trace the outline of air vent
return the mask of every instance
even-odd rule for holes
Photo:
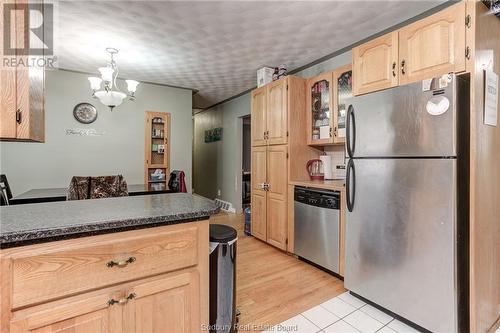
[[[215,204],[222,210],[227,212],[234,213],[236,212],[234,208],[230,202],[224,201],[220,199],[215,199]]]

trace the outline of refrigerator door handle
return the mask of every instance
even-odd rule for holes
[[[351,103],[348,108],[347,114],[346,135],[346,145],[347,151],[349,158],[352,158],[354,154],[355,149],[356,131],[355,117],[354,112],[354,108]]]
[[[353,211],[355,199],[355,187],[356,185],[354,160],[350,159],[347,166],[346,181],[346,200],[348,211],[351,212]]]

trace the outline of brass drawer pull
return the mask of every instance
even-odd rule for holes
[[[128,303],[128,301],[133,299],[136,298],[136,294],[135,293],[131,293],[126,297],[119,299],[120,300],[111,299],[108,301],[108,305],[111,306],[115,304],[124,305],[127,303]]]
[[[117,266],[121,268],[125,267],[129,264],[130,264],[137,260],[136,259],[135,257],[129,257],[128,259],[120,261],[110,261],[107,263],[107,267],[112,267]]]

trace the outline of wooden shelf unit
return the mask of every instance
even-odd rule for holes
[[[165,112],[155,112],[147,111],[145,119],[145,160],[144,168],[145,172],[144,181],[148,188],[149,189],[163,190],[167,188],[170,171],[170,114]],[[158,169],[162,170],[164,176],[160,179],[156,179],[152,178],[152,174]]]

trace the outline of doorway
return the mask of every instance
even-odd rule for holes
[[[244,210],[250,206],[251,190],[251,118],[249,115],[241,118],[242,124],[242,164],[241,168],[242,172],[242,182],[241,186],[242,192],[242,209]]]

